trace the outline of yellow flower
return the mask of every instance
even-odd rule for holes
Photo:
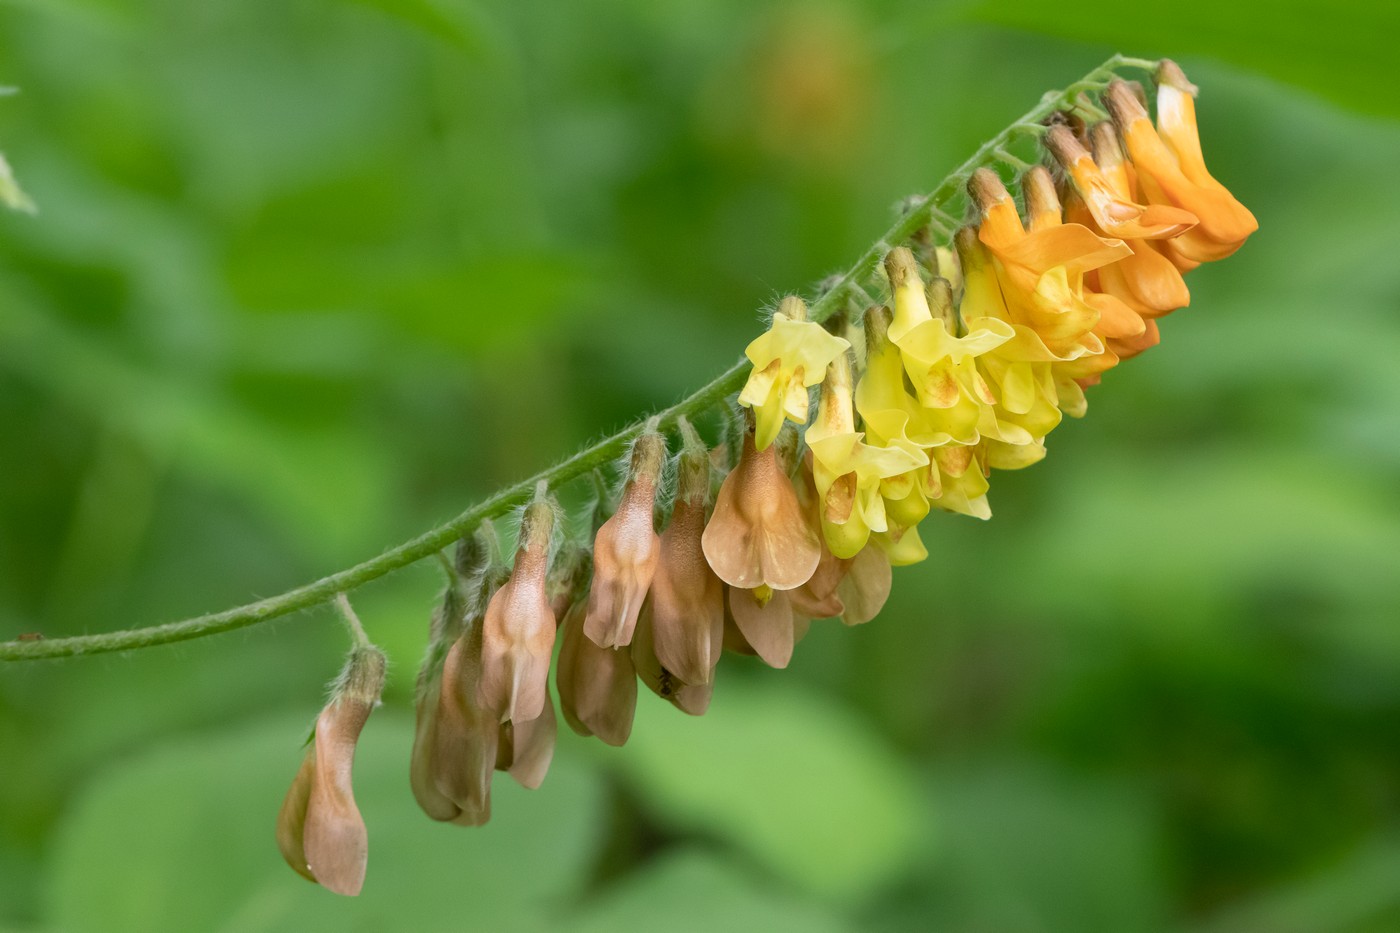
[[[768,331],[750,343],[745,352],[754,367],[739,396],[739,404],[754,409],[756,424],[755,444],[759,451],[766,450],[777,437],[785,417],[801,425],[807,422],[809,402],[807,389],[821,381],[830,362],[850,346],[848,342],[827,332],[820,325],[806,320],[806,307],[800,298],[789,296],[782,301]]]
[[[1040,449],[1040,442],[1060,421],[1059,394],[1054,366],[1078,359],[1090,349],[1078,343],[1064,353],[1053,352],[1032,326],[1004,323],[1010,316],[993,263],[974,231],[965,228],[956,238],[962,261],[965,293],[961,307],[969,326],[984,326],[995,320],[1011,331],[1012,337],[976,360],[979,368],[993,388],[994,404],[988,409],[980,433],[984,439],[995,442],[995,450],[1007,446]],[[1026,465],[1039,459],[1022,453],[999,458],[1003,463]]]
[[[1011,328],[1002,321],[989,321],[959,338],[947,325],[951,317],[951,294],[947,305],[948,316],[934,317],[925,293],[925,287],[910,251],[898,247],[885,258],[893,296],[894,314],[888,329],[889,340],[899,348],[906,372],[922,407],[930,409],[929,420],[957,443],[975,443],[983,409],[996,401],[975,365],[975,359],[1011,338]]]
[[[849,357],[843,351],[829,366],[822,388],[817,419],[806,432],[805,439],[813,455],[813,468],[822,530],[831,554],[838,558],[853,558],[865,545],[871,531],[885,531],[887,526],[880,484],[883,479],[899,475],[917,467],[924,458],[899,447],[875,446],[864,442],[864,433],[855,430]]]
[[[939,508],[986,520],[992,516],[986,496],[989,486],[987,479],[986,452],[981,446],[971,447],[943,447],[934,452],[928,472],[928,491],[930,500]]]

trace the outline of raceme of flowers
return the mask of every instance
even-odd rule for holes
[[[990,471],[1020,469],[1046,457],[1046,439],[1065,417],[1085,414],[1085,392],[1115,366],[1159,343],[1159,318],[1190,303],[1184,275],[1234,252],[1257,227],[1254,217],[1206,170],[1197,134],[1193,87],[1174,63],[1163,61],[1157,73],[1155,122],[1140,86],[1116,80],[1101,95],[1109,118],[1092,126],[1062,114],[1048,120],[1041,139],[1048,161],[1020,176],[1021,206],[992,169],[978,169],[967,181],[972,220],[938,249],[924,235],[889,250],[882,267],[888,299],[813,322],[801,298],[786,297],[745,353],[753,368],[731,412],[729,435],[713,448],[682,418],[677,453],[651,424],[633,442],[616,502],[601,482],[588,533],[570,541],[560,508],[543,483],[522,513],[514,561],[506,563],[490,522],[459,544],[419,678],[411,788],[422,809],[433,820],[472,826],[487,822],[496,770],[533,789],[547,776],[558,726],[555,705],[572,731],[620,746],[629,739],[640,683],[688,715],[706,712],[724,651],[755,655],[773,668],[786,667],[813,620],[835,618],[850,626],[871,621],[891,591],[891,568],[927,558],[919,527],[934,510],[987,518]],[[317,722],[313,741],[281,812],[277,839],[292,868],[338,893],[357,894],[367,869],[366,832],[349,783],[355,742],[383,683],[383,655],[360,645]]]

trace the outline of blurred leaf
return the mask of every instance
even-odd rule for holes
[[[0,203],[10,208],[21,212],[33,214],[37,212],[37,207],[20,187],[8,162],[0,152]]]
[[[1080,775],[1057,774],[1034,763],[1021,761],[966,769],[940,777],[938,799],[947,830],[942,859],[934,863],[935,888],[946,896],[938,911],[950,929],[997,931],[1001,933],[1076,933],[1099,930],[1120,933],[1161,929],[1165,918],[1165,890],[1152,811],[1146,798],[1121,785],[1095,781]]]
[[[1188,927],[1197,933],[1312,933],[1323,930],[1333,933],[1367,933],[1395,929],[1395,922],[1400,913],[1400,896],[1394,880],[1400,876],[1400,839],[1388,834],[1373,840],[1339,863],[1309,877],[1288,883],[1219,912],[1207,922]]]
[[[563,927],[570,933],[615,933],[621,931],[661,929],[669,933],[712,933],[719,930],[736,933],[819,933],[849,929],[846,924],[795,898],[776,892],[756,879],[743,866],[700,850],[684,850],[649,861],[578,915],[576,921]]]
[[[479,5],[469,0],[447,0],[443,3],[436,0],[353,0],[359,4],[380,10],[431,35],[448,41],[465,52],[479,54],[490,49],[491,45]]]
[[[721,837],[761,860],[770,871],[820,898],[841,901],[868,895],[899,872],[926,821],[907,765],[864,723],[842,706],[806,690],[725,680],[722,675],[711,707],[704,717],[690,718],[645,695],[639,703],[635,728],[624,754],[608,758],[629,780],[658,821]]]
[[[601,799],[597,778],[566,757],[556,758],[544,788],[528,793],[506,778],[496,781],[491,824],[473,830],[432,823],[419,811],[408,788],[407,773],[412,726],[406,718],[381,712],[370,718],[355,764],[355,793],[370,832],[370,866],[364,892],[356,899],[340,898],[298,877],[283,863],[272,835],[276,814],[299,761],[306,721],[268,721],[231,735],[189,738],[97,774],[64,823],[55,849],[47,903],[49,920],[69,933],[139,931],[225,930],[240,933],[303,932],[310,929],[415,930],[479,929],[533,931],[545,928],[545,914],[560,897],[578,891],[598,840]]]
[[[54,318],[34,311],[0,284],[0,296],[9,305],[0,325],[0,359],[86,416],[96,426],[131,435],[156,464],[170,460],[199,480],[233,488],[264,509],[268,518],[296,536],[310,553],[339,560],[347,543],[356,544],[380,527],[387,493],[384,481],[388,452],[351,432],[286,428],[249,413],[191,378],[133,364],[108,347]]]
[[[1306,0],[1284,0],[1264,6],[1247,3],[1220,3],[1209,0],[1177,0],[1163,4],[1125,4],[1111,0],[1092,0],[1069,7],[1030,0],[979,0],[969,13],[987,22],[1052,34],[1082,42],[1103,43],[1131,56],[1176,58],[1200,54],[1264,73],[1280,81],[1314,91],[1347,108],[1394,118],[1400,117],[1400,97],[1394,93],[1393,40],[1400,32],[1400,5],[1372,0],[1342,0],[1328,5],[1326,28],[1300,28],[1301,24],[1316,22],[1317,5]]]

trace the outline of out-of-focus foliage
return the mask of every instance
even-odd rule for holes
[[[565,735],[545,787],[526,793],[501,782],[493,824],[483,831],[434,826],[416,812],[406,782],[412,681],[438,579],[432,566],[412,568],[357,595],[359,612],[395,661],[386,707],[371,720],[356,767],[372,848],[365,896],[342,902],[286,870],[272,841],[272,822],[344,640],[327,612],[160,651],[0,670],[0,930],[614,929],[1064,931],[1382,931],[1400,927],[1400,587],[1400,263],[1400,148],[1384,4],[1332,3],[1325,18],[1261,4],[484,4],[447,0],[183,2],[0,4],[0,83],[23,91],[0,100],[0,147],[41,213],[0,219],[0,635],[98,631],[165,620],[269,594],[370,555],[713,375],[754,335],[759,306],[846,264],[888,223],[888,205],[935,182],[1010,118],[1114,52],[1177,55],[1195,81],[1210,165],[1258,215],[1262,229],[1237,256],[1192,276],[1193,306],[1166,321],[1163,345],[1115,371],[1091,394],[1089,419],[1057,430],[1043,465],[994,478],[992,523],[946,516],[929,530],[930,562],[897,572],[895,597],[881,618],[859,629],[817,624],[786,673],[727,657],[712,714],[693,722],[646,694],[631,746],[612,750]]]

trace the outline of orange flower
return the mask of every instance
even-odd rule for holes
[[[1230,192],[1210,175],[1205,166],[1199,140],[1194,105],[1194,88],[1173,62],[1164,59],[1157,74],[1159,126],[1155,129],[1145,108],[1125,82],[1115,80],[1103,95],[1104,103],[1114,119],[1137,174],[1138,183],[1149,202],[1182,208],[1197,216],[1200,224],[1167,243],[1168,252],[1181,267],[1221,259],[1235,252],[1258,226],[1256,219]]]
[[[973,175],[968,187],[983,217],[977,236],[995,258],[998,279],[1013,322],[1031,327],[1050,350],[1061,356],[1075,354],[1082,359],[1102,355],[1102,344],[1091,332],[1099,322],[1099,312],[1083,300],[1083,274],[1115,261],[1131,252],[1121,240],[1101,238],[1081,224],[1041,225],[1029,232],[1024,228],[1011,197],[995,173],[982,168]]]
[[[1043,138],[1044,145],[1065,170],[1076,191],[1090,212],[1097,226],[1106,236],[1124,239],[1166,239],[1180,235],[1196,225],[1198,219],[1189,211],[1163,204],[1143,205],[1135,202],[1129,191],[1126,166],[1121,163],[1104,165],[1095,161],[1069,128],[1063,125],[1049,127]]]

